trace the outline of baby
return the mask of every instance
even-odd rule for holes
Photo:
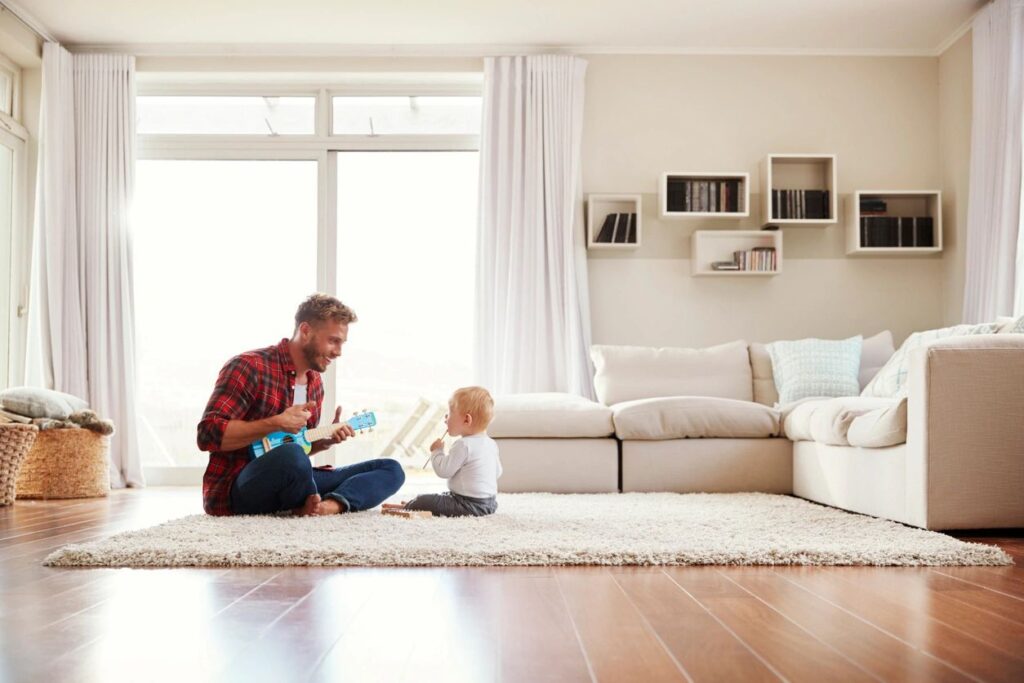
[[[446,421],[448,435],[461,437],[452,446],[449,453],[445,455],[443,439],[432,442],[430,463],[438,476],[449,480],[449,493],[420,495],[403,505],[406,510],[429,510],[436,516],[481,516],[493,514],[497,508],[497,480],[502,473],[497,444],[485,432],[493,417],[494,403],[488,391],[481,387],[465,387],[455,391],[449,402],[449,410]]]

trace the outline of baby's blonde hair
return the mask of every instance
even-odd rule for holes
[[[458,388],[453,394],[450,401],[454,409],[462,413],[471,415],[473,419],[473,426],[481,430],[485,429],[493,419],[494,411],[494,402],[492,396],[485,388],[477,386]]]

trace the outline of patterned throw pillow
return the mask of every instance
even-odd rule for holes
[[[1024,333],[1024,316],[1021,316],[1010,330],[1010,333]]]
[[[813,397],[857,396],[860,388],[858,376],[861,357],[862,337],[858,336],[844,340],[807,339],[795,341],[778,341],[766,346],[772,361],[773,376],[779,396],[779,405],[785,405],[802,398]]]
[[[864,389],[861,395],[872,397],[899,397],[906,394],[906,383],[910,350],[920,347],[934,340],[956,336],[995,333],[998,328],[998,323],[985,323],[974,325],[965,324],[944,328],[912,333],[875,377]]]

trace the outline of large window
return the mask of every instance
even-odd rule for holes
[[[206,461],[195,445],[195,429],[220,367],[234,354],[272,344],[291,333],[289,321],[298,302],[316,288],[316,205],[317,169],[314,161],[214,160],[140,160],[137,167],[134,231],[136,320],[139,367],[139,407],[141,442],[144,465],[198,465]]]
[[[318,463],[344,463],[381,455],[397,456],[417,470],[422,464],[423,440],[436,432],[450,391],[471,381],[478,155],[479,97],[467,95],[465,87],[425,98],[397,93],[337,93],[327,88],[275,98],[254,95],[250,84],[242,91],[200,96],[142,92],[139,102],[140,157],[135,200],[135,267],[143,458],[151,474],[156,466],[205,466],[207,457],[195,447],[195,428],[222,364],[232,355],[291,336],[295,306],[313,290],[334,293],[358,312],[343,357],[325,373],[324,420],[339,403],[346,413],[367,408],[377,412],[379,428],[323,455]],[[389,124],[362,132],[350,123],[368,113]],[[353,104],[363,108],[345,122]]]
[[[212,96],[139,96],[137,100],[137,131],[139,135],[156,134],[250,135],[274,136],[279,135],[313,134],[315,121],[315,97],[243,96],[222,97]]]
[[[445,411],[447,398],[454,388],[471,383],[472,372],[478,154],[474,152],[348,152],[337,154],[338,231],[337,262],[337,293],[356,310],[360,322],[352,327],[345,355],[338,364],[338,397],[355,409],[374,409],[381,427],[357,441],[358,446],[339,451],[352,460],[376,455],[417,456],[443,430],[438,419]]]

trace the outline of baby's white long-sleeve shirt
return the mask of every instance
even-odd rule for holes
[[[449,480],[449,488],[453,493],[474,498],[488,498],[497,494],[497,479],[501,476],[502,470],[497,443],[485,434],[461,436],[452,446],[449,453],[445,454],[443,448],[433,452],[431,456],[431,463],[434,471],[438,476]]]

